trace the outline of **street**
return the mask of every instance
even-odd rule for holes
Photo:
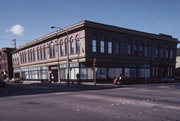
[[[46,85],[42,88],[42,85],[41,87],[42,90],[52,90],[56,87],[56,91],[43,92],[41,91],[37,93],[35,91],[40,89],[40,87],[36,85],[32,86],[33,93],[26,93],[31,88],[25,85],[26,88],[20,89],[17,92],[5,89],[0,89],[1,93],[0,98],[0,121],[180,121],[180,83],[168,83],[166,84],[152,84],[130,85],[123,85],[122,87],[116,88],[110,85],[106,85],[102,87],[99,84],[95,89],[92,85],[88,87],[61,87],[64,89],[57,89],[56,85],[51,86],[54,88],[51,88]],[[12,88],[16,85],[12,85],[6,88]],[[24,91],[24,93],[18,92],[19,91]],[[57,88],[61,88],[60,86]]]

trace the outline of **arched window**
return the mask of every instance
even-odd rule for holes
[[[55,45],[49,45],[49,57],[51,58],[55,58]]]
[[[38,61],[40,57],[39,56],[39,47],[37,47],[37,59]]]
[[[29,49],[27,54],[28,56],[28,62],[30,62],[30,50]]]
[[[35,61],[35,49],[33,47],[33,61]]]
[[[24,61],[22,62],[26,63],[27,61],[27,55],[26,50],[23,55],[23,56]]]
[[[66,37],[64,44],[64,49],[65,51],[64,55],[67,55],[67,48],[68,50],[67,45],[67,39]]]
[[[30,51],[30,60],[32,63],[33,59],[33,54],[31,49]]]
[[[74,54],[74,42],[73,37],[71,37],[70,42],[70,53],[73,54]]]
[[[80,40],[78,36],[76,38],[76,53],[80,53]]]
[[[43,52],[42,54],[43,51],[41,46],[40,49],[40,53],[39,51],[40,59],[41,61],[43,58]]]
[[[60,43],[60,52],[61,56],[64,56],[65,49],[64,45],[66,44],[63,44],[62,40]]]
[[[46,48],[44,44],[43,49],[43,59],[46,59]]]

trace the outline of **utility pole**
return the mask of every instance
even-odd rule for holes
[[[11,40],[13,41],[14,48],[16,49],[16,39]]]

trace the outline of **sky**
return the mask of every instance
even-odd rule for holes
[[[0,48],[7,47],[13,47],[13,43],[12,40],[15,39],[17,40],[17,46],[19,46],[39,38],[50,33],[56,31],[49,28],[52,26],[57,26],[63,28],[79,22],[83,20],[88,20],[100,23],[117,26],[130,29],[151,33],[157,34],[162,33],[170,35],[180,40],[180,0],[0,0]]]

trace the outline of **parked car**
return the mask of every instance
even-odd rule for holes
[[[7,83],[3,80],[0,80],[0,88],[5,88],[6,84]]]

